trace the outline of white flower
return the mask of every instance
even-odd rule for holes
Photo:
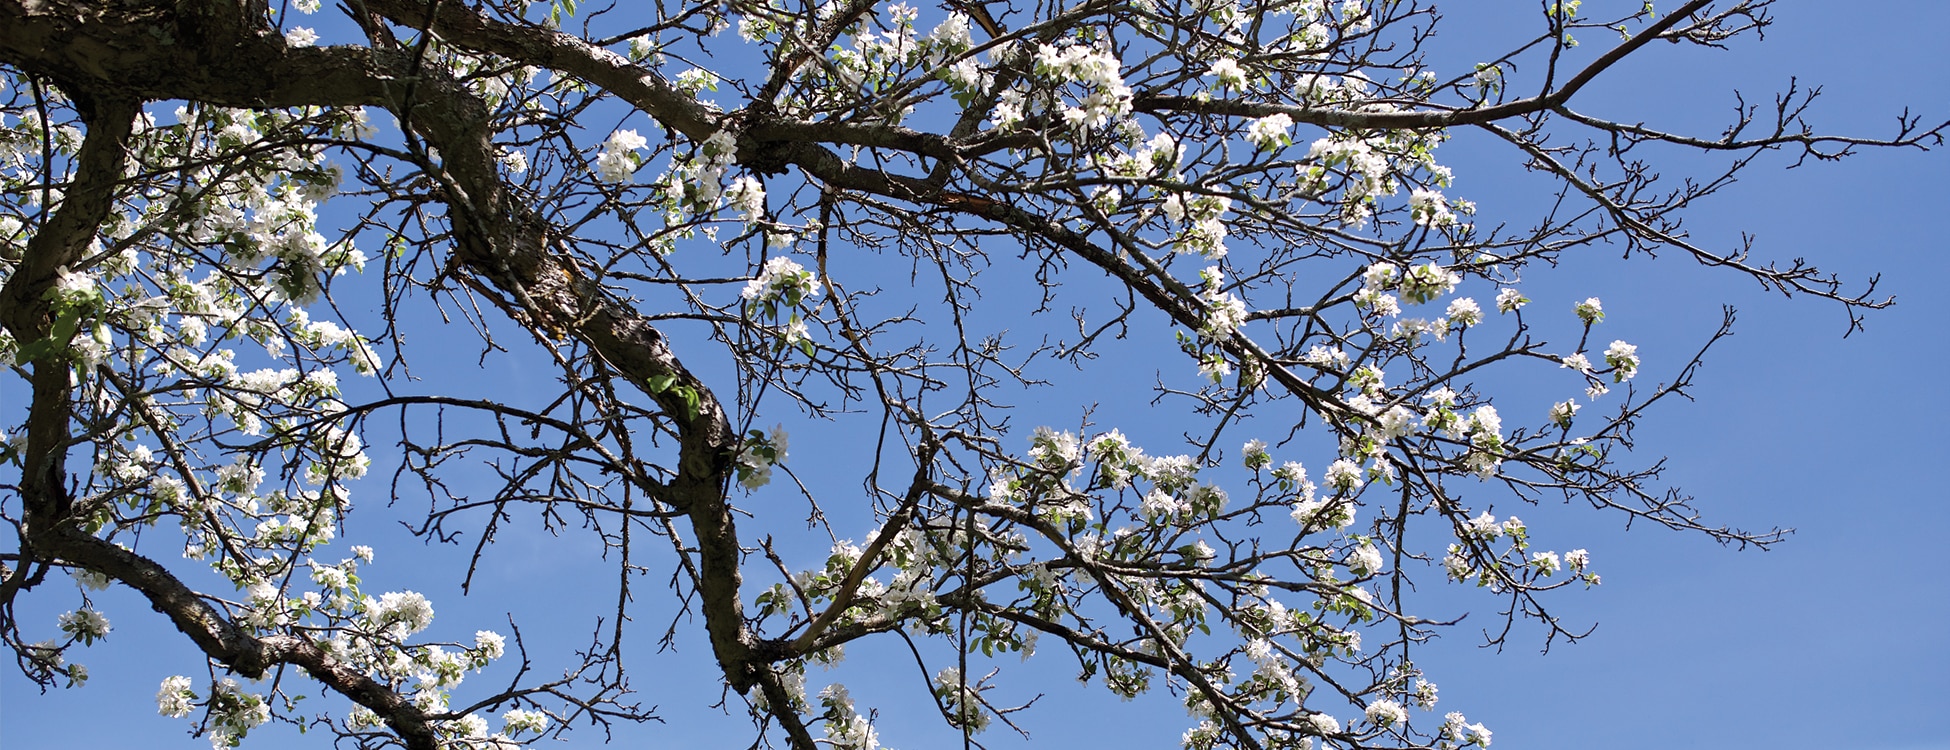
[[[1201,377],[1215,384],[1222,383],[1225,377],[1230,376],[1234,371],[1232,364],[1221,354],[1214,353],[1202,357],[1199,363],[1199,372]]]
[[[1414,422],[1416,415],[1411,409],[1399,404],[1391,407],[1380,415],[1377,426],[1382,439],[1393,439],[1407,436],[1413,432]]]
[[[1208,309],[1205,323],[1199,331],[1207,340],[1223,341],[1244,325],[1247,312],[1244,302],[1237,296],[1223,289],[1223,274],[1217,266],[1210,266],[1200,274],[1205,281],[1204,287],[1199,296]]]
[[[1582,407],[1573,400],[1567,400],[1552,405],[1549,412],[1549,419],[1552,423],[1565,428],[1570,427],[1574,415]]]
[[[1465,527],[1465,531],[1471,535],[1485,541],[1492,541],[1502,534],[1503,529],[1493,514],[1486,511],[1471,520]]]
[[[706,70],[695,68],[691,68],[676,74],[674,81],[675,85],[679,88],[693,94],[708,89],[716,91],[719,78],[716,74]],[[653,48],[648,46],[649,42],[646,40],[644,49],[647,55]],[[636,41],[632,40],[631,48],[634,53],[638,48]]]
[[[1343,21],[1351,31],[1358,33],[1369,31],[1373,28],[1373,18],[1361,0],[1343,0],[1340,7],[1340,11]]]
[[[1422,189],[1411,190],[1410,202],[1412,219],[1417,225],[1434,226],[1446,226],[1455,223],[1455,217],[1445,197],[1438,191]]]
[[[110,586],[111,580],[104,574],[82,568],[71,569],[70,575],[83,590],[105,590]]]
[[[783,429],[782,425],[776,425],[768,432],[768,437],[775,451],[775,462],[782,462],[786,460],[789,441],[789,433]]]
[[[511,174],[522,174],[527,171],[528,163],[526,154],[518,150],[503,150],[498,158],[500,162]]]
[[[1604,315],[1600,299],[1592,296],[1574,306],[1575,314],[1586,324],[1591,324],[1602,321]]]
[[[1307,720],[1318,733],[1323,735],[1339,733],[1341,729],[1340,723],[1331,715],[1323,713],[1316,713],[1307,717]]]
[[[196,697],[191,688],[192,684],[190,678],[178,675],[164,679],[156,696],[159,714],[175,718],[181,718],[188,715],[193,709],[192,700]]]
[[[1384,727],[1407,722],[1408,714],[1402,705],[1392,700],[1379,700],[1369,704],[1366,708],[1365,713],[1371,723]]]
[[[429,601],[422,595],[416,592],[388,592],[376,600],[367,596],[365,618],[368,624],[377,631],[396,627],[403,628],[407,634],[417,633],[426,628],[435,615]]]
[[[1013,89],[1003,90],[998,96],[996,103],[992,108],[989,122],[996,130],[1005,131],[1013,128],[1020,123],[1024,115],[1025,101],[1022,93]]]
[[[932,44],[957,53],[968,49],[973,45],[969,17],[958,11],[951,13],[927,35],[926,40]]]
[[[1344,369],[1351,363],[1351,357],[1344,350],[1337,348],[1330,348],[1320,345],[1315,345],[1302,354],[1300,358],[1303,363],[1322,369],[1332,366],[1337,368]]]
[[[1530,565],[1535,568],[1544,576],[1549,576],[1562,569],[1562,565],[1559,556],[1554,552],[1547,551],[1534,553],[1531,558]]]
[[[1340,459],[1333,463],[1324,473],[1324,481],[1330,487],[1346,493],[1352,493],[1359,490],[1363,484],[1360,466],[1349,459]]]
[[[1451,301],[1444,316],[1457,325],[1464,328],[1480,323],[1482,319],[1482,312],[1479,306],[1472,298],[1462,297]]]
[[[1059,83],[1075,82],[1084,86],[1089,92],[1076,106],[1065,105],[1062,114],[1064,122],[1072,126],[1102,127],[1112,119],[1130,112],[1133,93],[1121,77],[1121,61],[1114,55],[1086,45],[1045,45],[1039,46],[1035,54],[1035,72]],[[998,125],[1005,118],[997,114]]]
[[[1492,65],[1479,65],[1473,79],[1473,86],[1485,92],[1493,92],[1500,88],[1502,77],[1501,69]]]
[[[1143,498],[1140,505],[1140,515],[1147,520],[1155,520],[1161,518],[1170,518],[1189,510],[1189,504],[1183,502],[1161,489],[1153,488]]]
[[[749,176],[742,176],[735,179],[731,185],[725,192],[725,197],[734,210],[738,211],[741,219],[750,222],[763,217],[765,212],[766,204],[764,186],[757,180]]]
[[[1481,447],[1492,448],[1501,446],[1501,423],[1499,414],[1493,406],[1483,405],[1472,412],[1465,433],[1469,435],[1473,444]]]
[[[1305,500],[1312,500],[1316,486],[1308,480],[1308,472],[1301,463],[1288,461],[1284,463],[1279,467],[1273,470],[1273,475],[1281,484],[1282,489],[1288,491],[1296,493]]]
[[[321,0],[294,0],[293,7],[300,12],[306,14],[312,14],[319,10],[321,6]]]
[[[1031,446],[1028,453],[1043,468],[1055,470],[1066,470],[1081,460],[1081,448],[1074,434],[1066,431],[1057,431],[1045,426],[1035,428],[1031,438]]]
[[[613,184],[628,181],[637,167],[637,156],[635,152],[647,145],[647,140],[634,130],[617,130],[604,143],[602,153],[596,161],[595,170],[600,181]]]
[[[1460,275],[1433,263],[1411,268],[1402,278],[1400,288],[1403,298],[1413,304],[1421,304],[1452,291],[1461,280]]]
[[[1500,314],[1516,311],[1530,301],[1514,288],[1504,288],[1499,290],[1496,300],[1496,305]]]
[[[1460,743],[1473,744],[1486,748],[1491,744],[1491,732],[1481,724],[1466,724],[1466,718],[1460,712],[1451,712],[1445,716],[1445,723],[1439,732],[1443,736]]]
[[[79,639],[84,643],[90,643],[106,635],[111,629],[109,621],[97,611],[90,609],[80,609],[61,614],[58,619],[60,629]]]
[[[739,472],[739,483],[749,491],[754,491],[761,488],[769,483],[772,469],[770,464],[753,466]]]
[[[63,266],[57,273],[54,286],[49,290],[48,295],[57,301],[72,304],[82,304],[99,300],[100,294],[95,278],[85,273],[76,273]]]
[[[1377,548],[1370,544],[1363,544],[1350,553],[1346,565],[1350,572],[1356,575],[1369,575],[1381,571],[1383,564],[1383,556]]]
[[[1621,340],[1614,340],[1606,351],[1605,356],[1606,363],[1614,368],[1613,378],[1614,382],[1621,382],[1632,379],[1635,375],[1640,365],[1640,359],[1636,354],[1636,347]]]
[[[1354,301],[1357,306],[1369,309],[1375,314],[1384,317],[1393,317],[1399,315],[1401,311],[1399,300],[1394,294],[1384,293],[1374,290],[1364,290],[1355,295]]]
[[[1289,131],[1293,124],[1291,117],[1283,113],[1278,113],[1257,119],[1248,128],[1247,139],[1259,149],[1270,151],[1292,144]]]
[[[1377,262],[1370,265],[1363,273],[1363,290],[1385,291],[1395,288],[1399,282],[1399,270],[1394,265],[1384,262]]]
[[[1245,88],[1247,81],[1246,74],[1235,59],[1222,57],[1213,63],[1205,75],[1217,78],[1216,85],[1221,88],[1241,89]]]
[[[1263,440],[1253,439],[1245,443],[1242,448],[1242,454],[1244,462],[1249,468],[1261,468],[1270,465],[1271,458],[1267,451],[1267,445]]]
[[[468,714],[455,721],[454,731],[459,736],[469,738],[476,738],[485,737],[488,733],[488,726],[486,720],[475,714]]]
[[[1582,373],[1588,373],[1592,371],[1593,367],[1586,355],[1581,352],[1561,358],[1561,367],[1573,369]]]
[[[499,659],[505,652],[505,637],[495,632],[482,630],[475,634],[476,649],[482,652],[489,659]]]
[[[294,48],[303,48],[313,46],[319,37],[313,29],[305,27],[296,27],[285,33],[285,40],[288,46]]]
[[[1575,549],[1564,553],[1564,561],[1573,571],[1582,571],[1589,565],[1589,554],[1587,550],[1583,549]]]
[[[1433,683],[1418,678],[1414,694],[1416,705],[1425,710],[1431,710],[1438,703],[1438,687]]]
[[[549,723],[549,717],[545,713],[520,709],[512,709],[504,714],[505,730],[508,734],[516,734],[523,731],[530,731],[538,734],[546,730]]]
[[[818,295],[822,289],[812,273],[789,257],[781,255],[769,259],[758,276],[749,281],[740,294],[744,299],[763,303],[782,299],[787,306],[796,306],[805,300]]]

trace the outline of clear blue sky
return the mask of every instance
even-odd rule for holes
[[[1461,710],[1495,730],[1497,748],[1713,748],[1943,750],[1940,718],[1949,702],[1950,559],[1943,554],[1950,504],[1941,474],[1949,409],[1935,380],[1950,363],[1949,245],[1939,223],[1950,210],[1950,152],[1892,151],[1783,171],[1784,159],[1762,159],[1737,186],[1692,212],[1689,226],[1708,246],[1725,248],[1749,231],[1762,258],[1807,258],[1855,280],[1879,273],[1898,306],[1869,317],[1867,330],[1843,341],[1844,318],[1836,306],[1764,293],[1752,283],[1675,256],[1624,262],[1600,249],[1572,259],[1528,290],[1540,306],[1600,295],[1612,324],[1648,351],[1648,376],[1664,376],[1653,354],[1691,348],[1709,332],[1723,303],[1741,309],[1737,333],[1709,356],[1692,403],[1660,411],[1637,432],[1641,458],[1671,457],[1669,479],[1694,494],[1709,519],[1746,527],[1793,527],[1797,532],[1772,552],[1733,552],[1699,537],[1644,528],[1623,534],[1617,519],[1574,507],[1515,510],[1571,546],[1589,547],[1605,585],[1556,599],[1566,623],[1598,625],[1593,638],[1540,655],[1533,628],[1501,653],[1478,648],[1467,627],[1422,652],[1421,664],[1442,687],[1444,710]],[[1826,90],[1811,119],[1822,129],[1880,136],[1906,104],[1928,119],[1950,117],[1949,5],[1922,0],[1854,3],[1783,2],[1765,42],[1713,53],[1657,45],[1583,95],[1574,105],[1597,114],[1716,134],[1738,88],[1762,104],[1793,75]],[[184,722],[156,716],[153,694],[162,675],[200,673],[199,660],[159,616],[128,596],[101,600],[116,629],[105,643],[72,654],[95,674],[88,688],[38,695],[11,669],[0,678],[0,743],[13,750],[61,747],[206,748]],[[464,600],[456,586],[459,550],[427,547],[400,532],[386,509],[368,500],[351,519],[347,537],[379,548],[373,591],[416,587],[434,599],[439,633],[505,628],[506,596],[520,596],[519,621],[531,640],[561,651],[588,632],[586,619],[552,621],[546,613],[609,595],[575,562],[589,544],[526,533],[507,539],[484,572],[489,584]],[[717,694],[700,640],[681,641],[678,657],[649,653],[669,616],[659,611],[636,624],[637,685],[669,722],[618,733],[630,746],[744,747],[743,719],[710,719]],[[1125,704],[1076,687],[1060,654],[1050,653],[1048,697],[1025,718],[1037,744],[1175,748],[1185,715],[1168,697]],[[1457,189],[1493,212],[1533,195],[1536,182],[1472,165],[1469,140],[1444,147],[1459,176]],[[897,653],[859,649],[848,660],[856,695],[899,705],[914,668]],[[828,442],[795,430],[794,467],[810,482],[854,482],[816,469]],[[890,706],[881,717],[882,742],[911,750],[940,735],[903,734],[913,718]],[[1067,424],[1089,396],[1058,389],[1035,397]],[[548,386],[546,369],[496,371],[492,387]],[[908,682],[882,685],[861,676],[878,658]],[[1137,427],[1169,435],[1172,427],[1131,408]],[[1488,616],[1494,601],[1459,599],[1458,609]],[[43,618],[50,632],[56,610],[23,606],[22,619]],[[466,369],[422,364],[429,383]],[[601,732],[582,731],[567,746],[599,745]],[[295,740],[290,733],[269,733],[260,748]],[[983,739],[1011,747],[1004,729],[992,729]],[[383,471],[364,490],[383,494]]]

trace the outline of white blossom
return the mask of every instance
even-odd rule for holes
[[[1410,202],[1412,220],[1419,225],[1440,227],[1455,224],[1455,217],[1445,196],[1437,190],[1416,189],[1411,192]]]
[[[1604,315],[1601,302],[1596,296],[1575,304],[1574,311],[1580,320],[1587,324],[1591,324],[1602,321]]]
[[[481,630],[475,634],[475,648],[481,652],[489,659],[499,659],[505,653],[505,637],[492,631]]]
[[[595,171],[600,181],[611,184],[628,182],[638,166],[636,151],[647,146],[647,139],[638,134],[636,130],[616,130],[605,142],[601,153],[596,160]]]
[[[1386,727],[1406,723],[1408,719],[1407,711],[1402,705],[1392,700],[1384,700],[1373,701],[1365,708],[1365,713],[1369,721],[1377,726]]]
[[[504,149],[497,160],[512,174],[522,174],[526,172],[528,167],[528,162],[526,154],[520,150]]]
[[[1244,302],[1237,296],[1224,289],[1224,275],[1216,265],[1205,269],[1201,274],[1205,284],[1199,298],[1207,307],[1206,321],[1199,331],[1207,340],[1224,341],[1244,325],[1247,312]]]
[[[84,590],[98,591],[107,589],[113,583],[109,577],[99,572],[77,567],[70,571],[70,576],[74,579],[78,586]]]
[[[1324,481],[1328,486],[1345,493],[1352,493],[1360,490],[1363,484],[1360,467],[1352,461],[1345,459],[1340,459],[1331,464],[1324,474]]]
[[[741,219],[747,222],[754,221],[764,216],[766,206],[764,186],[757,180],[749,176],[742,176],[735,179],[725,191],[725,197],[733,209],[737,211]]]
[[[1621,382],[1632,379],[1635,375],[1640,365],[1640,359],[1636,353],[1637,347],[1620,340],[1614,340],[1605,352],[1605,362],[1613,368],[1613,376],[1614,382]]]
[[[1356,575],[1369,575],[1380,572],[1383,566],[1383,557],[1380,551],[1371,544],[1362,544],[1354,549],[1349,555],[1345,566]]]
[[[765,301],[795,295],[801,298],[817,295],[819,286],[801,264],[786,256],[775,256],[767,261],[760,274],[748,282],[741,293],[742,298],[751,301]]]
[[[385,593],[377,601],[368,596],[365,600],[365,619],[369,626],[377,630],[400,628],[408,635],[422,631],[431,623],[434,613],[430,603],[424,596],[415,591]]]
[[[1581,407],[1573,399],[1553,404],[1549,411],[1548,417],[1551,423],[1567,428],[1571,425],[1574,416]]]
[[[521,709],[512,709],[502,715],[505,727],[504,731],[511,735],[526,732],[540,733],[546,730],[549,724],[549,718],[547,714],[537,711],[532,711]]]
[[[1246,466],[1250,468],[1262,468],[1270,464],[1271,458],[1267,451],[1267,445],[1263,440],[1253,439],[1246,442],[1242,447],[1242,457]]]
[[[85,643],[90,643],[105,636],[111,629],[108,619],[93,609],[84,608],[63,613],[58,619],[60,629]]]
[[[1496,305],[1500,314],[1516,311],[1529,301],[1517,290],[1513,288],[1501,288],[1498,293],[1496,299]]]
[[[1272,151],[1291,144],[1290,130],[1293,124],[1292,117],[1283,113],[1277,113],[1254,120],[1249,127],[1246,139],[1261,150]]]
[[[1204,75],[1216,78],[1216,86],[1220,88],[1233,89],[1244,89],[1247,84],[1247,77],[1245,72],[1239,65],[1237,60],[1227,57],[1221,57],[1214,62]]]
[[[159,714],[175,718],[181,718],[186,716],[195,708],[192,702],[196,696],[192,690],[192,683],[189,677],[179,675],[165,678],[156,696]]]

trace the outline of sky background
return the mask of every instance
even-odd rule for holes
[[[1950,200],[1950,152],[1886,151],[1783,171],[1790,159],[1765,157],[1734,187],[1689,213],[1693,236],[1717,250],[1753,233],[1758,257],[1785,261],[1804,256],[1852,280],[1878,275],[1898,306],[1869,316],[1866,330],[1844,339],[1845,318],[1836,305],[1770,294],[1741,278],[1672,255],[1626,262],[1598,247],[1526,282],[1538,310],[1597,295],[1605,302],[1607,332],[1641,344],[1649,377],[1705,340],[1725,303],[1740,309],[1736,334],[1711,352],[1688,405],[1668,406],[1640,425],[1638,458],[1670,457],[1668,480],[1695,495],[1708,520],[1748,528],[1789,527],[1796,533],[1770,552],[1727,550],[1699,536],[1642,528],[1625,533],[1617,518],[1580,508],[1510,508],[1550,533],[1555,548],[1589,547],[1603,586],[1555,598],[1564,623],[1598,626],[1592,638],[1540,654],[1536,630],[1523,628],[1502,652],[1480,648],[1466,625],[1417,658],[1442,689],[1444,705],[1492,728],[1497,748],[1718,748],[1926,750],[1950,749],[1937,721],[1950,701],[1949,583],[1943,531],[1950,523],[1942,427],[1950,418],[1939,383],[1950,349],[1943,322],[1950,319],[1950,247],[1939,227]],[[1907,104],[1928,119],[1950,118],[1950,53],[1939,33],[1950,26],[1950,3],[1891,0],[1857,3],[1782,2],[1765,42],[1714,52],[1656,45],[1608,75],[1573,103],[1581,111],[1710,135],[1725,121],[1736,88],[1762,103],[1793,76],[1826,89],[1811,118],[1821,130],[1879,137]],[[87,688],[39,694],[11,669],[0,676],[0,746],[206,748],[183,721],[156,716],[153,694],[163,675],[201,673],[199,657],[139,600],[113,593],[97,601],[116,626],[106,642],[70,654],[95,674]],[[434,634],[498,626],[517,598],[523,631],[537,651],[572,648],[590,623],[539,615],[581,602],[586,540],[521,533],[504,539],[473,596],[457,592],[460,554],[413,540],[375,503],[350,517],[345,537],[380,550],[368,592],[414,587],[429,594],[439,614]],[[1079,691],[1059,656],[1047,664],[1048,694],[1026,720],[1036,746],[1174,747],[1188,720],[1169,698],[1121,703],[1094,688]],[[636,685],[669,723],[618,732],[619,745],[744,747],[743,719],[715,718],[692,681],[664,677],[712,667],[693,638],[672,655],[641,663]],[[1508,159],[1460,137],[1442,150],[1459,177],[1455,191],[1520,224],[1540,182],[1499,165]],[[899,710],[914,667],[897,653],[860,649],[848,661],[863,705],[882,701],[881,740],[900,749],[927,745],[903,727],[936,721]],[[547,370],[514,368],[474,377],[472,387],[516,393],[550,383]],[[1470,25],[1458,13],[1438,45],[1492,38],[1504,31],[1493,19]],[[817,482],[822,440],[795,430],[793,467]],[[1055,389],[1032,397],[1074,423],[1078,391]],[[41,597],[21,609],[24,622],[42,616],[49,632],[63,597]],[[632,626],[645,659],[668,614],[655,614]],[[1127,430],[1172,430],[1142,409],[1129,409]],[[420,373],[467,377],[471,356]],[[857,676],[878,663],[907,681],[881,683]],[[567,747],[600,745],[601,732],[572,733]],[[1493,602],[1474,598],[1455,605],[1481,619]],[[281,730],[251,742],[270,747],[296,738]],[[19,383],[8,380],[5,402],[17,403]],[[367,480],[367,493],[384,493],[383,478]],[[984,739],[1015,745],[995,728]]]

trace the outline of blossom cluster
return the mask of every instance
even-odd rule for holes
[[[757,276],[747,282],[741,293],[749,308],[767,321],[779,321],[782,311],[786,319],[780,333],[781,347],[810,347],[809,329],[799,309],[819,295],[822,287],[815,274],[788,256],[780,255],[768,259]]]
[[[1043,44],[1037,47],[1034,58],[1036,73],[1051,85],[1079,84],[1086,93],[1074,104],[1065,104],[1061,112],[1064,123],[1073,127],[1097,128],[1106,125],[1112,118],[1121,117],[1131,111],[1133,93],[1121,76],[1121,62],[1113,53],[1081,44],[1063,45]]]
[[[745,439],[735,460],[737,480],[747,491],[754,491],[770,483],[773,466],[786,461],[789,436],[782,426],[775,426],[769,433],[752,429]]]
[[[637,152],[647,145],[647,140],[634,129],[618,129],[604,142],[601,153],[592,167],[600,181],[613,184],[628,182],[641,164],[641,157]]]

